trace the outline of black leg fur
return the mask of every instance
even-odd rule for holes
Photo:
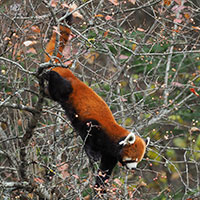
[[[96,185],[97,187],[104,186],[105,186],[105,181],[109,178],[111,174],[113,169],[117,163],[118,162],[116,158],[111,156],[106,155],[102,155],[100,167],[100,171],[99,169],[98,175],[96,179]]]

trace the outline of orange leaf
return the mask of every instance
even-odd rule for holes
[[[52,0],[51,2],[51,6],[54,7],[56,7],[58,2],[58,0]]]
[[[41,184],[45,182],[41,179],[39,178],[38,178],[34,178],[34,181]]]
[[[15,43],[13,49],[13,55],[12,56],[14,57],[16,53],[16,52],[18,49],[18,43]]]
[[[104,32],[104,37],[108,37],[107,36],[109,32],[109,30],[108,30]]]
[[[17,123],[18,123],[18,126],[22,126],[22,120],[20,118]]]
[[[33,193],[29,193],[28,196],[30,199],[33,199],[34,195]]]
[[[177,18],[172,21],[175,23],[181,23],[183,21],[181,19],[177,19]]]
[[[64,61],[64,65],[68,65],[66,66],[71,67],[73,63],[73,60],[69,60],[65,62]]]
[[[186,19],[189,19],[190,18],[190,14],[186,13],[184,15]]]
[[[84,197],[84,200],[90,200],[91,199],[90,195],[88,195]]]
[[[191,27],[196,30],[200,30],[200,27],[194,26]]]
[[[137,28],[138,31],[142,32],[146,31],[142,28]]]
[[[179,31],[180,30],[174,29],[172,29],[172,31],[178,33]]]
[[[136,1],[137,0],[127,0],[130,2],[135,5]]]
[[[89,64],[93,64],[96,58],[97,59],[99,56],[99,54],[95,52],[88,52],[90,53],[86,53],[84,57],[87,61]]]
[[[119,3],[118,0],[109,0],[110,2],[116,6],[120,4]]]
[[[31,27],[31,30],[36,33],[40,33],[40,30],[38,26],[35,25]]]
[[[33,48],[31,48],[27,50],[27,53],[37,54],[36,50]]]
[[[103,17],[105,16],[101,14],[97,14],[97,15],[94,16],[96,17]]]
[[[136,49],[137,45],[136,44],[132,44],[132,50],[134,51]]]
[[[63,8],[64,7],[65,9],[65,7],[69,9],[70,13],[71,12],[76,9],[77,9],[77,5],[73,2],[73,3],[69,5],[66,3],[61,4]],[[75,17],[82,19],[84,19],[83,15],[81,15],[79,11],[75,11],[75,13],[74,11],[72,15]]]
[[[169,5],[171,4],[171,0],[164,0],[164,5],[170,6]]]

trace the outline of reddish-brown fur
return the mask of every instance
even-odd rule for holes
[[[113,134],[108,136],[114,141],[118,141],[121,137],[126,137],[129,133],[127,130],[117,124],[109,108],[103,99],[99,96],[90,88],[85,84],[73,75],[73,73],[68,69],[60,67],[56,67],[52,69],[58,73],[64,78],[70,81],[72,85],[73,92],[70,96],[69,100],[71,104],[76,110],[81,120],[90,119],[95,119],[101,124],[102,128],[106,129],[108,133],[112,133]],[[62,57],[62,52],[68,40],[69,36],[71,32],[69,28],[60,26],[60,31],[59,51],[56,56],[61,59]],[[53,55],[55,47],[56,38],[56,34],[54,31],[51,38],[47,45],[46,50],[45,60],[47,63],[50,59],[49,55]],[[55,62],[59,62],[59,60],[55,58]]]
[[[62,58],[62,53],[65,46],[68,41],[69,37],[71,33],[71,30],[68,28],[64,26],[60,25],[59,27],[60,35],[58,36],[59,40],[58,45],[57,43],[58,47],[58,51],[56,57],[60,58],[53,61],[58,62],[60,61],[58,60]],[[53,31],[51,38],[49,42],[46,47],[46,53],[48,54],[45,54],[45,60],[47,63],[50,59],[49,55],[50,56],[52,56],[55,50],[56,44],[56,39],[57,35],[56,31]]]
[[[58,73],[63,79],[69,81],[65,83],[70,85],[73,91],[69,92],[66,100],[62,101],[62,105],[64,105],[67,113],[70,107],[75,110],[75,113],[78,120],[83,123],[89,120],[97,121],[101,128],[102,132],[97,132],[97,138],[101,133],[101,138],[103,145],[98,145],[104,148],[101,153],[101,159],[100,170],[104,171],[107,175],[96,179],[98,180],[95,182],[100,185],[108,178],[111,173],[113,168],[119,160],[123,164],[130,161],[137,162],[137,163],[141,161],[143,157],[146,150],[146,145],[143,139],[136,135],[135,136],[135,141],[132,145],[128,144],[119,146],[119,141],[123,140],[130,132],[125,129],[118,124],[114,118],[108,106],[103,99],[99,96],[90,88],[85,84],[77,78],[74,75],[69,69],[60,67],[56,67],[51,69],[53,71]],[[69,36],[71,32],[70,29],[62,26],[60,26],[61,33],[60,31],[59,51],[57,54],[58,59],[53,60],[58,63],[60,58],[62,61],[62,52],[68,40]],[[47,44],[45,60],[47,63],[54,52],[56,39],[56,33],[54,32],[48,44]],[[102,134],[105,134],[109,141],[105,141],[104,136],[102,140]],[[94,150],[91,146],[91,151],[96,154],[96,149]],[[93,146],[93,141],[89,145]],[[99,153],[99,149],[97,148],[97,153]]]
[[[143,139],[142,139],[138,136],[136,134],[136,140],[134,144],[130,145],[126,145],[122,150],[122,155],[124,155],[124,159],[127,158],[137,158],[138,160],[137,162],[139,163],[142,159],[146,150],[146,145]],[[132,151],[129,150],[132,149]],[[134,152],[133,150],[134,148]]]

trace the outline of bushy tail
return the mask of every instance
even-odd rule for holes
[[[48,62],[54,54],[55,58],[55,59],[52,60],[55,62],[59,62],[59,58],[60,59],[63,57],[62,54],[64,48],[69,39],[70,33],[71,35],[71,30],[67,27],[63,25],[60,25],[59,27],[59,42],[56,41],[56,36],[58,33],[55,33],[58,31],[53,31],[51,38],[46,47],[45,62]],[[66,19],[65,17],[65,22],[70,25],[72,24],[73,19],[72,15],[69,15]],[[55,52],[56,51],[58,52]]]

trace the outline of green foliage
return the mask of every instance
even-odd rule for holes
[[[175,146],[182,148],[186,148],[187,146],[186,139],[184,138],[182,138],[178,137],[180,138],[175,138],[173,141]]]
[[[175,150],[171,149],[168,149],[166,152],[166,156],[171,159],[174,160],[176,160],[176,154]]]
[[[156,197],[151,200],[169,200],[170,199],[168,193],[167,195],[165,191],[164,191],[160,193],[159,196]]]
[[[180,189],[176,191],[176,193],[171,196],[171,199],[177,200],[182,199],[182,198],[184,194],[183,190],[181,187]]]
[[[200,134],[199,134],[196,140],[196,146],[199,150],[200,148]]]
[[[149,158],[155,161],[161,161],[162,159],[162,158],[159,153],[155,148],[153,150],[153,147],[151,151],[150,149],[147,154]],[[153,164],[158,165],[159,165],[159,162],[156,162]]]

